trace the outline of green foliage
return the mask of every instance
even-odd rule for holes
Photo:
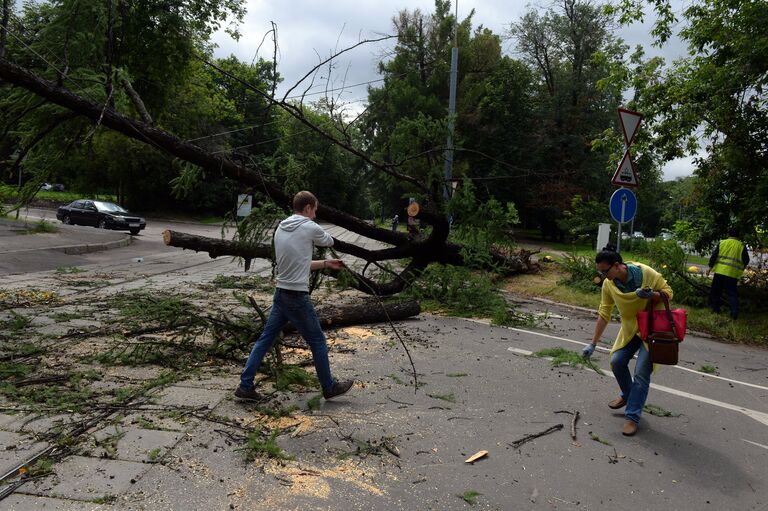
[[[159,458],[162,451],[162,449],[160,448],[152,448],[148,453],[148,458],[151,462],[155,462]]]
[[[494,248],[509,248],[513,246],[512,227],[519,222],[519,216],[515,207],[511,202],[504,205],[493,197],[485,201],[479,201],[476,192],[475,187],[470,180],[466,179],[453,195],[448,207],[454,221],[451,232],[451,239],[464,245],[463,256],[470,266],[478,267],[483,266],[487,267],[491,264],[490,251]]]
[[[196,311],[193,305],[179,296],[167,293],[151,292],[140,290],[113,295],[108,301],[109,306],[116,309],[129,323],[145,325],[149,323],[159,323],[172,326],[188,320],[195,315]]]
[[[321,394],[317,394],[311,398],[307,401],[307,409],[312,411],[317,410],[320,408],[322,395]]]
[[[21,235],[30,234],[53,233],[58,232],[58,227],[57,227],[44,219],[41,219],[30,227],[25,224],[25,229],[16,233]]]
[[[299,366],[286,364],[277,365],[272,369],[275,373],[275,388],[278,390],[287,390],[292,385],[297,385],[309,388],[315,388],[319,387],[319,381],[316,376],[308,372]]]
[[[475,490],[470,489],[459,495],[459,497],[467,503],[473,506],[477,501],[477,497],[483,494]]]
[[[550,348],[548,349],[541,350],[533,354],[534,357],[552,358],[552,366],[557,367],[563,365],[567,365],[578,368],[586,365],[600,375],[604,375],[603,371],[593,363],[591,359],[585,358],[579,353],[561,348]]]
[[[10,309],[11,318],[4,321],[0,321],[0,330],[11,332],[12,334],[16,334],[30,326],[32,322],[32,318],[20,314]]]
[[[468,373],[461,372],[458,372],[454,373],[447,373],[446,376],[449,377],[463,377],[468,376]]]
[[[445,401],[452,403],[456,403],[456,399],[454,393],[444,394],[430,394],[426,394],[431,398]]]
[[[247,435],[246,444],[244,448],[247,462],[253,461],[261,457],[265,457],[279,459],[288,460],[293,459],[293,456],[289,455],[277,444],[276,439],[280,432],[277,428],[273,430],[266,435],[262,432],[261,428],[258,428]]]
[[[659,417],[676,417],[680,415],[674,413],[663,408],[659,406],[651,404],[646,404],[643,408],[643,412]]]
[[[53,460],[46,457],[42,457],[35,460],[34,464],[28,467],[27,475],[30,477],[42,477],[47,475],[53,472]]]
[[[558,226],[568,234],[571,240],[576,243],[589,243],[590,247],[596,244],[598,223],[610,223],[611,221],[608,210],[602,202],[585,200],[582,196],[577,194],[571,200],[570,209],[564,211],[563,216],[558,222]]]
[[[559,264],[562,269],[567,272],[569,276],[557,283],[560,285],[565,285],[578,290],[589,293],[599,293],[601,289],[600,284],[595,284],[595,279],[598,275],[593,258],[577,254],[573,252],[565,255]]]
[[[266,278],[259,275],[233,276],[235,275],[217,275],[211,283],[212,286],[221,289],[231,289],[269,291],[272,287],[271,282]]]
[[[706,365],[702,365],[699,369],[699,371],[708,374],[714,374],[718,371],[717,370],[715,366],[704,364]]]
[[[591,431],[587,433],[589,434],[589,435],[592,440],[607,446],[612,446],[612,444],[608,441],[601,438],[596,434],[595,434]]]
[[[95,395],[93,391],[75,386],[49,386],[45,387],[27,386],[18,388],[8,383],[0,384],[0,395],[18,403],[30,405],[42,405],[54,411],[79,411],[92,404]]]
[[[447,265],[431,265],[420,276],[405,292],[406,295],[421,301],[428,301],[446,309],[449,314],[460,316],[491,316],[498,313],[505,314],[507,309],[506,303],[488,274],[473,271],[465,267],[459,267]]]
[[[31,373],[34,369],[34,365],[12,362],[0,362],[0,380],[15,379],[24,377]]]

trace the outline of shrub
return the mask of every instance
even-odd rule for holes
[[[569,253],[564,258],[560,265],[562,269],[571,275],[557,283],[568,286],[584,292],[595,293],[600,292],[600,285],[595,282],[597,274],[593,260],[586,256]]]

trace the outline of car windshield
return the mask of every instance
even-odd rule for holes
[[[94,205],[96,206],[99,211],[103,211],[113,213],[125,213],[129,212],[118,205],[112,203],[106,202],[94,201]]]

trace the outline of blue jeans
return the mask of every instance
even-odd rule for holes
[[[648,395],[652,366],[648,352],[639,336],[635,335],[626,346],[612,354],[611,363],[612,370],[621,390],[621,397],[627,401],[625,409],[625,418],[638,423]],[[630,361],[636,352],[638,353],[633,380],[628,367]]]
[[[277,288],[273,298],[273,305],[267,322],[259,338],[253,346],[241,377],[240,387],[246,390],[254,389],[254,378],[266,354],[272,346],[283,327],[289,322],[293,325],[308,344],[311,349],[317,375],[323,390],[330,390],[334,384],[330,368],[326,339],[323,333],[316,313],[307,293],[286,290]]]

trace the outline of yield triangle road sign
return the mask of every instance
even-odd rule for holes
[[[630,146],[636,134],[643,116],[642,114],[621,108],[618,109],[619,118],[627,147]]]
[[[639,183],[636,172],[635,167],[630,155],[629,150],[627,150],[624,155],[612,179],[612,184],[628,187],[638,187]]]

